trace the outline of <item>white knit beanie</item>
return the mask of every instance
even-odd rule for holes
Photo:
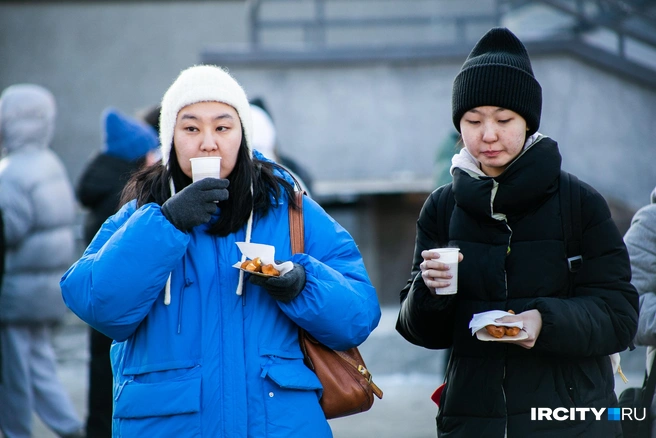
[[[160,139],[162,158],[162,163],[166,166],[168,162],[172,144],[174,127],[179,111],[186,106],[196,103],[214,101],[228,104],[236,110],[240,118],[247,146],[251,149],[252,135],[252,126],[250,106],[245,92],[236,80],[225,70],[219,67],[211,65],[197,65],[183,70],[166,92],[161,102],[160,125]]]

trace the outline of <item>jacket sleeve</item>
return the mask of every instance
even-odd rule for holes
[[[101,155],[98,154],[86,165],[81,174],[75,188],[75,193],[78,200],[83,207],[92,208],[104,199],[108,195],[107,191],[110,186],[107,182],[109,180],[103,175],[107,172],[101,162]]]
[[[416,345],[432,349],[439,349],[451,347],[452,342],[454,322],[452,310],[457,296],[436,296],[431,293],[421,277],[421,271],[419,265],[424,261],[420,253],[424,250],[439,247],[437,235],[437,221],[446,220],[437,213],[437,201],[441,189],[434,191],[426,201],[420,213],[416,228],[416,240],[410,279],[400,293],[401,305],[395,329],[408,341]]]
[[[0,208],[0,285],[2,284],[2,280],[4,275],[5,257],[6,247],[5,249],[4,226],[3,213]],[[0,295],[2,292],[1,287],[0,289]]]
[[[5,243],[7,247],[14,247],[20,244],[32,230],[35,220],[36,215],[33,206],[32,197],[27,189],[21,185],[13,182],[3,181],[2,187],[0,187],[0,208],[2,208],[4,213],[4,233]]]
[[[145,317],[163,290],[169,274],[182,257],[189,241],[189,236],[175,228],[162,214],[158,205],[148,204],[134,211],[134,200],[106,222],[78,261],[73,264],[63,276],[60,283],[65,303],[78,317],[107,336],[121,342],[130,336]]]
[[[631,269],[627,250],[620,233],[611,217],[610,211],[603,197],[587,184],[581,183],[581,208],[583,232],[583,264],[575,276],[573,292],[571,298],[551,297],[539,298],[529,302],[524,310],[534,308],[540,311],[542,318],[542,330],[534,346],[535,351],[564,356],[583,357],[606,355],[625,350],[634,338],[637,329],[638,309],[638,294],[631,282]]]
[[[279,302],[280,307],[292,320],[312,334],[315,338],[329,347],[338,350],[344,350],[361,344],[378,325],[381,313],[376,291],[369,278],[361,255],[350,234],[312,200],[304,196],[305,252],[293,255],[291,260],[302,265],[306,272],[306,284],[302,293],[289,303]]]
[[[639,345],[656,346],[656,204],[652,204],[640,209],[633,217],[631,225],[624,238],[629,254],[632,271],[632,282],[640,295],[640,308],[638,329],[635,341]]]

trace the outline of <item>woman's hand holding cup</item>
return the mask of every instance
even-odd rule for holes
[[[439,295],[449,295],[457,293],[457,285],[458,263],[463,260],[463,255],[460,253],[458,248],[436,248],[422,251],[421,255],[424,260],[420,265],[422,279],[432,294]]]

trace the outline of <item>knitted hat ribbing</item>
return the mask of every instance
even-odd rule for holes
[[[454,81],[452,97],[452,115],[455,128],[460,132],[460,120],[467,111],[479,106],[496,106],[514,111],[519,114],[526,120],[529,137],[539,129],[542,101],[541,86],[534,77],[529,57],[525,47],[519,39],[507,28],[493,28],[484,35],[473,48]]]
[[[106,108],[101,115],[103,126],[103,148],[105,153],[129,161],[134,161],[144,156],[150,151],[157,148],[159,143],[155,130],[150,126],[133,118],[127,116],[113,108]]]
[[[206,65],[199,65],[183,70],[164,95],[161,105],[160,122],[160,140],[163,164],[167,165],[172,145],[174,128],[178,112],[184,107],[196,103],[214,101],[228,104],[236,110],[240,118],[247,146],[250,148],[252,136],[252,126],[249,102],[243,89],[233,77],[226,71],[216,66]]]

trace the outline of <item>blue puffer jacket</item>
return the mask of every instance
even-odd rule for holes
[[[197,227],[188,233],[180,232],[162,215],[159,205],[148,204],[136,210],[134,200],[106,222],[80,259],[60,281],[65,302],[81,319],[115,340],[111,352],[114,374],[114,437],[329,437],[333,435],[318,402],[322,390],[317,376],[304,365],[297,337],[298,325],[332,348],[345,349],[362,343],[378,324],[381,309],[359,252],[351,236],[311,199],[304,199],[305,253],[292,255],[289,233],[288,206],[286,199],[264,217],[255,217],[251,242],[275,245],[276,259],[297,262],[306,269],[307,282],[301,294],[288,304],[273,300],[265,290],[245,280],[243,296],[236,295],[239,270],[232,267],[242,256],[235,242],[244,241],[244,230],[222,238],[206,234],[207,224]],[[172,271],[171,305],[164,305],[164,285]]]

